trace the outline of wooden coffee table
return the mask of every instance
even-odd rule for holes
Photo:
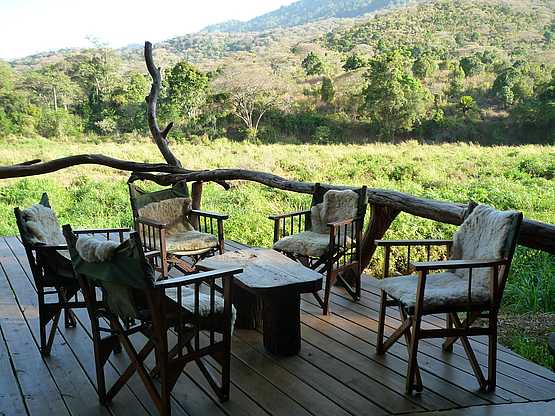
[[[297,354],[300,350],[301,343],[300,322],[300,294],[316,292],[322,288],[322,275],[306,267],[278,252],[270,249],[251,248],[231,251],[202,260],[196,265],[200,270],[211,270],[230,267],[241,267],[244,271],[236,276],[233,297],[233,302],[237,310],[236,328],[255,329],[258,322],[262,321],[263,336],[265,348],[271,353],[284,356]]]

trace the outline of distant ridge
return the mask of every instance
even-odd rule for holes
[[[324,19],[335,18],[349,18],[358,17],[371,12],[393,7],[406,5],[416,1],[410,0],[300,0],[287,6],[283,6],[276,10],[254,18],[246,22],[235,20],[231,20],[218,24],[206,26],[202,31],[205,32],[259,32],[279,28],[292,27]]]

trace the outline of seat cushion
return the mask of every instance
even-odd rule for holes
[[[424,310],[428,311],[447,306],[461,306],[468,305],[468,278],[452,272],[445,272],[427,275],[424,297]],[[390,277],[378,281],[377,285],[395,299],[401,302],[409,309],[414,308],[416,301],[416,294],[418,282],[418,277],[415,275],[405,275],[407,276]],[[480,304],[489,302],[489,287],[483,284],[483,280],[477,280],[473,279],[472,283],[471,298],[472,304]]]
[[[190,288],[185,287],[182,289],[181,298],[182,298],[181,305],[190,312],[194,314],[195,306],[194,290]],[[199,315],[202,317],[210,317],[210,296],[201,292],[199,295]],[[215,295],[214,300],[214,313],[217,315],[223,315],[224,311],[224,299],[216,293]],[[177,302],[177,288],[171,288],[166,290],[166,296]],[[231,328],[233,329],[236,317],[236,309],[232,304]]]
[[[303,232],[284,237],[273,245],[273,248],[277,250],[293,254],[311,257],[320,257],[324,255],[328,249],[330,238],[329,234],[325,234],[308,231]],[[348,237],[346,237],[347,246],[351,247],[352,240]]]
[[[206,250],[218,247],[219,242],[217,237],[211,234],[201,232],[194,230],[181,232],[168,235],[166,239],[167,251],[171,253],[184,252],[191,252],[206,251]]]

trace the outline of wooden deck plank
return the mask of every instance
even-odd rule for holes
[[[324,316],[309,294],[302,301],[302,349],[298,356],[285,358],[272,356],[264,350],[261,334],[256,331],[236,330],[233,338],[231,401],[220,404],[196,366],[187,365],[172,394],[173,414],[190,415],[319,415],[323,413],[338,415],[364,415],[409,414],[448,416],[470,415],[525,414],[529,416],[553,413],[554,403],[540,401],[544,399],[555,399],[555,375],[548,370],[530,363],[514,353],[500,347],[499,386],[495,394],[481,394],[462,350],[458,347],[453,354],[442,353],[439,342],[425,342],[419,355],[426,389],[422,394],[410,397],[403,395],[406,366],[406,348],[401,341],[382,357],[375,354],[378,291],[364,278],[363,297],[359,303],[352,302],[340,289],[334,288],[332,316]],[[74,329],[61,328],[55,342],[51,357],[43,362],[38,351],[36,293],[23,248],[16,238],[0,238],[0,387],[10,384],[10,390],[0,390],[0,416],[6,403],[14,401],[14,407],[7,414],[26,414],[26,404],[31,414],[88,414],[115,415],[156,413],[137,376],[117,397],[108,410],[98,403],[88,317],[85,310],[78,311],[79,325]],[[128,362],[124,353],[111,358],[107,373],[114,380]],[[484,363],[486,343],[479,339],[474,342],[480,362]],[[388,316],[386,333],[399,323],[393,309]],[[430,316],[425,325],[436,327],[443,324],[442,316]],[[239,243],[226,242],[226,247],[235,249],[247,247]],[[78,408],[84,403],[90,403],[90,407]],[[504,404],[508,401],[525,402],[532,402]],[[47,403],[41,399],[48,396]]]
[[[11,305],[5,304],[0,301],[0,415],[10,415],[19,416],[28,414],[25,406],[23,397],[20,390],[18,381],[12,365],[12,360],[9,354],[7,346],[4,338],[1,321],[11,308]],[[0,281],[0,286],[5,283]]]

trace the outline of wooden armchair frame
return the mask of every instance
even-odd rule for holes
[[[132,297],[141,301],[142,305],[141,315],[132,320],[120,317],[110,309],[107,302],[98,302],[96,289],[101,288],[104,297],[108,296],[101,282],[76,272],[76,276],[83,292],[92,330],[99,401],[107,406],[136,371],[139,375],[149,395],[161,415],[171,415],[171,392],[186,365],[194,360],[221,402],[229,400],[232,318],[232,292],[234,275],[243,272],[238,269],[225,269],[170,278],[154,282],[152,286],[144,289],[131,289]],[[132,362],[111,387],[107,388],[104,372],[104,368],[112,352],[116,352],[120,343]],[[216,279],[222,279],[224,310],[221,315],[215,313]],[[130,238],[141,251],[146,274],[150,266],[147,258],[159,254],[155,252],[144,254],[139,236],[131,232]],[[192,287],[194,292],[194,310],[188,310],[182,303],[182,291],[187,287]],[[211,356],[221,367],[220,383],[201,359]],[[210,311],[208,316],[201,317],[199,309],[199,298],[202,291],[210,297]],[[138,332],[146,338],[144,344],[139,350],[129,338]],[[150,352],[154,352],[155,364],[149,371],[145,362]],[[64,226],[64,233],[68,241],[77,239],[69,226]],[[176,301],[165,295],[167,289],[176,289]]]
[[[128,183],[129,187],[134,224],[135,231],[139,234],[145,251],[150,253],[155,251],[160,254],[152,258],[152,263],[156,270],[165,278],[169,275],[169,272],[172,267],[178,268],[181,272],[188,273],[194,271],[194,264],[201,259],[216,253],[222,254],[224,251],[225,240],[224,233],[224,221],[228,219],[228,215],[194,209],[191,210],[188,219],[195,230],[205,233],[216,235],[218,239],[218,243],[217,247],[200,253],[195,252],[179,254],[175,254],[168,252],[166,240],[167,234],[167,224],[162,223],[154,220],[140,217],[138,208],[133,195],[143,195],[148,193],[132,183]],[[182,257],[185,256],[190,257],[191,261],[187,262]]]
[[[326,253],[320,257],[314,258],[303,256],[294,256],[288,253],[284,254],[325,275],[324,295],[323,299],[316,291],[314,296],[322,308],[324,316],[329,313],[329,301],[332,287],[338,280],[355,301],[360,298],[362,269],[361,264],[361,250],[364,222],[367,206],[367,187],[364,186],[354,191],[359,194],[357,214],[354,218],[327,224],[329,231],[329,243]],[[274,233],[273,237],[274,243],[286,236],[310,230],[311,226],[310,216],[312,210],[305,210],[272,216],[268,218],[274,221]],[[329,188],[316,183],[311,206],[322,203],[325,193],[333,188]],[[350,238],[350,244],[346,243]]]
[[[21,240],[25,250],[37,292],[38,299],[40,351],[43,356],[49,356],[57,329],[62,311],[64,312],[64,323],[66,328],[76,327],[76,321],[72,309],[85,307],[84,301],[79,299],[79,284],[73,277],[71,261],[59,252],[68,249],[66,245],[57,245],[35,244],[28,241],[25,237],[25,222],[20,207],[15,207],[14,212]],[[97,229],[75,230],[75,234],[105,235],[109,240],[114,233],[119,237],[119,241],[123,241],[124,235],[132,230],[126,228],[101,228]],[[50,209],[48,195],[43,193],[40,203]],[[50,330],[48,330],[48,323],[51,323]],[[51,298],[56,296],[57,300]]]
[[[444,338],[443,349],[448,352],[452,351],[453,344],[460,339],[481,390],[486,391],[494,391],[496,386],[497,322],[499,308],[515,250],[517,237],[509,248],[507,258],[484,260],[458,260],[430,261],[430,246],[446,246],[449,251],[454,243],[450,240],[375,240],[376,245],[385,247],[384,270],[384,278],[390,277],[389,270],[391,248],[397,246],[407,247],[407,265],[416,271],[418,281],[416,293],[416,302],[414,308],[408,308],[398,300],[390,297],[386,291],[381,290],[377,344],[376,348],[377,354],[383,354],[401,337],[405,336],[408,352],[408,363],[406,383],[406,393],[410,395],[413,391],[422,392],[423,386],[417,361],[418,346],[420,339],[435,338]],[[424,296],[427,278],[431,271],[465,269],[469,269],[468,299],[465,305],[447,305],[430,309],[424,309]],[[489,291],[489,302],[472,302],[472,271],[479,268],[490,268],[492,272]],[[488,374],[485,378],[467,337],[488,335]],[[402,323],[384,343],[384,332],[387,306],[398,306]],[[444,312],[447,316],[445,329],[421,329],[422,316]],[[427,262],[410,262],[410,247],[427,246]],[[472,325],[478,318],[487,319],[487,327],[473,327]],[[522,213],[517,217],[516,236],[522,221]],[[461,321],[459,314],[466,314],[465,319]]]

